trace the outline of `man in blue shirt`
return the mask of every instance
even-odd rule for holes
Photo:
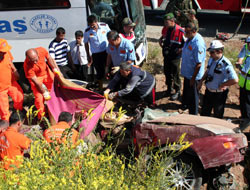
[[[136,58],[135,53],[134,45],[128,40],[119,36],[118,32],[117,32],[113,30],[107,34],[107,39],[108,37],[109,44],[107,48],[107,54],[108,52],[106,67],[105,72],[108,73],[110,65],[111,67],[111,74],[115,75],[115,72],[119,70],[120,63],[122,62],[126,62],[130,64],[133,64]],[[111,60],[112,62],[112,67],[111,64]]]
[[[210,54],[210,58],[208,62],[207,69],[200,82],[197,89],[200,89],[204,80],[206,84],[206,89],[204,99],[203,97],[203,102],[201,114],[203,116],[210,116],[212,109],[215,117],[219,118],[223,118],[224,110],[228,92],[228,87],[237,83],[238,79],[237,75],[230,61],[223,55],[224,45],[218,40],[212,41],[208,50]]]
[[[103,84],[102,80],[104,76],[105,65],[107,57],[106,49],[108,45],[107,34],[110,30],[109,26],[106,24],[97,22],[97,20],[96,16],[92,15],[90,15],[87,19],[88,25],[89,25],[85,31],[84,35],[84,39],[85,47],[89,64],[89,66],[93,63],[94,68],[96,69],[97,74],[96,78],[98,83],[99,83],[99,88],[102,89]],[[92,55],[91,56],[89,49],[89,45],[91,50]]]
[[[186,25],[185,30],[185,36],[187,37],[187,41],[185,43],[182,51],[182,55],[181,74],[184,78],[184,83],[182,103],[184,107],[186,105],[189,110],[189,114],[191,114],[198,115],[199,95],[197,88],[197,85],[202,77],[204,73],[205,62],[206,54],[206,47],[205,42],[201,35],[197,33],[197,29],[194,23],[191,22]]]

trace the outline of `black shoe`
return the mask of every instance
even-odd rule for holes
[[[182,104],[181,109],[184,110],[188,109],[188,106],[184,104]]]
[[[180,92],[178,90],[176,93],[172,95],[170,99],[173,101],[178,99],[180,96]]]

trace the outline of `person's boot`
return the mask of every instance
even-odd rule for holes
[[[176,91],[176,93],[172,95],[170,99],[173,101],[177,100],[178,98],[179,100],[180,95],[180,91]]]

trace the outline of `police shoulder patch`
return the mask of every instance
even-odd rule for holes
[[[224,60],[222,60],[222,63],[226,66],[229,64]]]

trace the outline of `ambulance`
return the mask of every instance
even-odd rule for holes
[[[129,17],[132,21],[136,23],[135,31],[136,41],[135,48],[136,46],[137,57],[136,64],[139,65],[146,58],[147,52],[147,43],[145,33],[146,28],[142,0],[20,0],[16,1],[12,0],[2,0],[0,3],[0,38],[5,38],[12,47],[11,51],[14,57],[14,62],[23,62],[25,58],[25,52],[27,49],[41,46],[47,48],[56,35],[56,30],[59,26],[65,28],[66,32],[66,39],[70,42],[74,40],[74,35],[75,31],[80,30],[85,31],[87,24],[87,16],[94,13],[98,16],[99,21],[109,23],[110,28],[121,32],[122,28],[121,24],[124,17]]]

